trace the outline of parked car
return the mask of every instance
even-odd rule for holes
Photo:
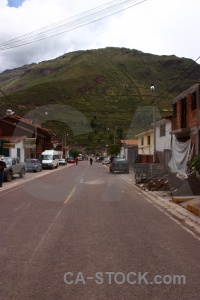
[[[103,156],[99,156],[101,157],[96,157],[98,158],[94,161],[98,163],[102,163],[102,162],[104,158]]]
[[[42,152],[41,158],[42,156],[42,168],[48,168],[52,169],[54,168],[58,168],[59,164],[59,156],[57,151],[53,150],[44,150],[46,151]]]
[[[25,176],[26,172],[26,166],[25,162],[20,162],[18,157],[4,157],[4,160],[6,164],[6,169],[4,171],[4,180],[10,182],[12,180],[13,176],[13,175],[18,174],[22,179]]]
[[[105,164],[103,165],[108,164],[110,163],[110,159],[108,157],[104,157],[103,161],[102,159],[102,164]]]
[[[67,159],[68,163],[75,163],[75,159],[72,157],[70,157]]]
[[[38,159],[34,158],[29,158],[25,160],[27,171],[38,172],[42,170],[42,165],[40,161]]]
[[[114,157],[110,163],[110,165],[109,169],[111,173],[120,172],[127,173],[128,175],[129,171],[129,164],[127,160],[123,157]]]
[[[67,160],[68,159],[63,158],[59,159],[59,165],[67,165]]]

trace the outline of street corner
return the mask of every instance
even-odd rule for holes
[[[178,204],[179,204],[190,201],[191,200],[195,199],[195,197],[193,196],[172,196],[172,202]]]
[[[191,200],[186,201],[185,204],[187,210],[199,217],[200,217],[200,197],[197,197]]]

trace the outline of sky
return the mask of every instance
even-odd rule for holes
[[[189,58],[195,61],[200,57],[200,47],[198,33],[200,26],[200,20],[199,16],[200,8],[200,0],[144,0],[140,3],[136,0],[138,4],[111,16],[64,33],[39,41],[18,47],[2,50],[1,47],[2,43],[8,42],[12,39],[17,38],[61,21],[68,23],[69,19],[73,17],[77,20],[77,15],[86,12],[102,5],[106,5],[115,1],[103,0],[24,0],[0,0],[0,72],[9,69],[20,67],[27,64],[36,63],[46,60],[53,59],[66,53],[81,50],[86,50],[103,48],[108,47],[123,47],[157,55],[174,55],[178,57],[182,57]],[[200,59],[196,62],[200,63]]]

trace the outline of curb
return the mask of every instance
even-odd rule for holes
[[[191,212],[199,217],[200,217],[200,204],[195,204],[191,205],[193,204],[188,204],[187,206],[187,210]]]
[[[172,202],[179,204],[184,208],[190,212],[194,214],[199,217],[200,217],[200,199],[195,196],[191,197],[189,196],[185,196],[187,197],[181,196],[183,197],[172,197]]]
[[[172,196],[172,202],[176,203],[177,204],[188,201],[188,200],[192,200],[196,198],[195,197],[185,196],[186,197],[182,196]]]
[[[199,215],[194,214],[193,211],[188,210],[185,208],[184,208],[171,200],[164,199],[160,196],[155,194],[152,194],[154,193],[149,191],[146,195],[148,197],[150,193],[152,199],[152,197],[156,197],[159,202],[159,203],[157,201],[155,202],[162,206],[163,206],[174,215],[178,216],[177,215],[178,212],[180,214],[184,217],[182,218],[186,218],[190,221],[191,221],[197,225],[200,226],[200,220]],[[193,210],[194,205],[190,205],[192,206],[191,210]],[[153,200],[154,201],[156,200]],[[160,203],[161,202],[163,203]],[[200,212],[200,209],[199,210]]]

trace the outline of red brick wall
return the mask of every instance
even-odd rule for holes
[[[186,119],[186,126],[187,128],[191,128],[196,126],[196,109],[194,110],[192,110],[192,103],[191,95],[188,95],[186,99],[186,112],[187,110]],[[175,119],[173,116],[172,125],[173,130],[180,129],[181,127],[181,122],[182,106],[181,99],[176,103],[177,105],[177,116]],[[200,108],[198,113],[199,115],[199,126],[200,124]]]

